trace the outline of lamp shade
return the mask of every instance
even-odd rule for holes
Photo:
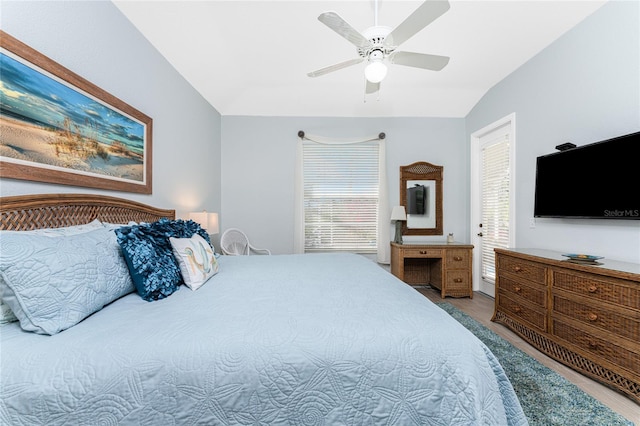
[[[405,221],[407,218],[405,208],[404,206],[394,206],[391,215],[391,220],[394,221]]]
[[[195,222],[200,224],[202,228],[210,234],[219,234],[219,228],[218,213],[209,213],[205,211],[201,212],[193,212],[189,213],[189,218]]]

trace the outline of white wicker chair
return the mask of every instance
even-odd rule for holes
[[[229,228],[222,234],[220,242],[221,248],[225,255],[243,255],[260,254],[269,255],[271,254],[270,250],[257,248],[251,245],[246,234],[237,228]]]

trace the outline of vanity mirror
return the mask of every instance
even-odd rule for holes
[[[443,166],[439,166],[426,162],[417,162],[409,165],[400,167],[400,205],[404,206],[407,214],[407,221],[403,222],[402,235],[443,235],[442,204],[442,192]]]

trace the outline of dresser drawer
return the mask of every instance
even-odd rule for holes
[[[547,307],[547,290],[543,287],[535,285],[527,285],[528,282],[524,280],[515,281],[505,276],[501,276],[498,283],[499,289],[503,291],[506,294],[511,293],[527,300],[539,306],[543,309]]]
[[[471,266],[471,256],[469,250],[446,250],[446,265],[448,269],[469,269]]]
[[[617,313],[607,309],[603,306],[599,304],[587,304],[568,299],[559,295],[554,294],[553,301],[553,312],[562,314],[581,322],[601,329],[612,334],[627,338],[636,342],[640,342],[640,315],[636,314],[635,318]]]
[[[554,287],[587,297],[634,309],[640,309],[640,286],[636,285],[627,285],[621,284],[613,280],[598,279],[597,276],[571,272],[567,273],[561,270],[553,270],[553,283]]]
[[[559,320],[553,320],[553,334],[588,352],[597,359],[601,358],[636,373],[640,372],[640,344],[635,350],[631,350],[619,344],[613,336],[606,339],[595,336],[584,330],[579,329]]]
[[[545,332],[546,330],[546,315],[544,312],[534,308],[527,304],[522,302],[516,295],[516,298],[500,289],[496,301],[498,304],[498,309],[505,313],[511,318],[520,322],[524,321],[530,325],[532,325],[540,331]]]
[[[542,265],[524,260],[505,256],[498,256],[498,270],[502,273],[507,273],[532,281],[541,285],[545,285],[545,267]]]
[[[403,248],[403,254],[404,258],[438,258],[442,257],[442,249],[424,248]]]

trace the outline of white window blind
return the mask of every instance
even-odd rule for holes
[[[509,244],[509,190],[510,186],[509,161],[509,141],[507,136],[501,136],[500,138],[484,146],[481,151],[481,159],[483,167],[482,192],[482,242],[481,246],[482,266],[482,277],[495,282],[495,259],[494,248],[507,248]]]
[[[303,180],[305,252],[343,251],[361,253],[375,253],[377,249],[379,187],[379,144],[374,143],[340,144],[329,144],[307,143],[303,144]]]

